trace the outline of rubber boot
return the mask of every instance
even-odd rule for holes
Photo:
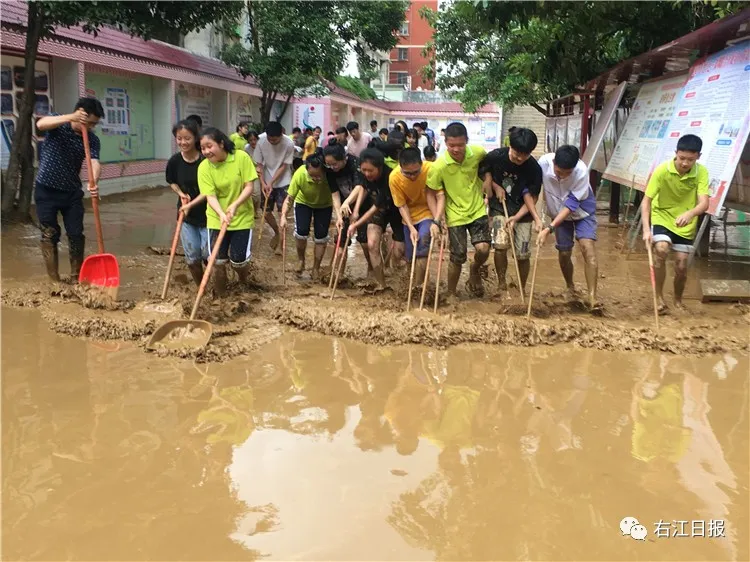
[[[78,282],[79,275],[84,259],[85,238],[81,237],[80,239],[72,240],[69,237],[69,257],[71,273],[71,282],[76,283]]]
[[[227,273],[226,264],[216,264],[214,268],[214,290],[215,296],[220,298],[225,296],[226,292],[227,280]]]
[[[248,283],[249,279],[249,270],[250,268],[249,263],[240,267],[234,268],[238,276],[240,284],[244,285]]]
[[[202,262],[201,261],[188,265],[188,268],[195,283],[199,287],[202,281],[204,271]]]
[[[48,275],[50,279],[56,282],[60,281],[58,269],[59,262],[58,253],[58,245],[48,240],[42,240],[40,243],[43,257]]]

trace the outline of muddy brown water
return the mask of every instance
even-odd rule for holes
[[[354,283],[330,305],[319,295],[325,288],[289,277],[286,290],[280,287],[277,259],[260,248],[251,290],[235,288],[231,299],[203,304],[200,312],[216,321],[214,339],[203,355],[146,354],[142,345],[161,320],[187,316],[194,288],[177,283],[173,299],[161,304],[156,298],[167,258],[146,252],[145,247],[168,245],[173,195],[149,193],[102,205],[106,219],[119,226],[106,249],[119,257],[123,278],[119,303],[106,309],[87,308],[85,291],[45,285],[34,229],[16,227],[3,232],[2,387],[3,560],[492,560],[748,560],[749,548],[748,312],[740,306],[705,307],[695,302],[695,278],[688,286],[690,317],[665,317],[663,333],[655,335],[648,325],[648,298],[637,286],[643,256],[625,264],[606,249],[617,237],[604,231],[601,281],[611,317],[592,319],[558,302],[560,280],[553,248],[546,248],[537,278],[548,315],[528,322],[511,313],[515,300],[463,301],[439,315],[403,315],[404,293],[364,296]],[[656,522],[699,522],[722,521],[723,537],[688,537],[656,535]],[[648,529],[645,542],[621,535],[620,520],[634,516]],[[716,275],[738,277],[742,271],[721,269]],[[701,274],[712,274],[713,264],[700,265]]]

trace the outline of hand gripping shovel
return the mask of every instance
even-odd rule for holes
[[[120,282],[119,268],[118,263],[114,255],[105,253],[102,229],[99,212],[99,195],[92,197],[92,203],[94,214],[98,248],[99,253],[86,257],[82,265],[79,276],[79,283],[100,287],[115,301],[117,298]],[[89,181],[93,181],[93,174],[87,126],[82,125],[81,129]]]
[[[194,305],[189,320],[175,320],[167,322],[156,329],[146,345],[147,349],[156,349],[159,345],[171,348],[190,347],[204,347],[210,340],[213,330],[212,324],[207,321],[195,319],[199,305],[204,293],[218,254],[219,249],[226,233],[228,225],[223,223],[220,232],[216,240],[200,285]]]

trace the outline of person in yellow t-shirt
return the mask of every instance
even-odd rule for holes
[[[707,168],[696,162],[701,158],[702,140],[697,135],[688,134],[678,140],[674,159],[664,162],[655,169],[648,183],[641,207],[643,232],[643,239],[646,244],[653,244],[655,253],[655,281],[659,312],[664,313],[667,309],[663,296],[663,287],[666,275],[666,261],[671,247],[676,252],[674,284],[674,303],[677,308],[683,308],[682,299],[687,277],[687,266],[697,229],[698,219],[709,208],[709,176]]]
[[[253,161],[247,153],[241,150],[236,150],[234,144],[226,134],[215,128],[206,128],[201,131],[201,151],[205,158],[198,167],[198,182],[200,193],[206,196],[208,204],[206,215],[211,248],[215,244],[222,225],[228,225],[226,234],[219,248],[215,268],[215,290],[218,296],[223,296],[226,290],[227,276],[226,265],[228,260],[237,273],[241,283],[245,283],[248,278],[251,253],[252,231],[255,220],[252,198],[253,183],[258,177]],[[186,210],[190,203],[181,209]]]
[[[432,165],[427,176],[428,198],[432,198],[437,220],[441,222],[446,219],[448,229],[450,252],[450,261],[448,269],[448,300],[455,300],[457,287],[463,264],[467,261],[467,233],[475,250],[474,260],[470,268],[470,275],[466,285],[468,292],[478,297],[483,296],[484,290],[481,274],[481,268],[488,259],[490,252],[491,235],[488,216],[485,208],[482,183],[478,176],[478,169],[486,154],[486,150],[480,145],[468,144],[468,133],[463,123],[453,122],[445,130],[445,139],[446,151]]]
[[[240,121],[236,128],[236,132],[231,134],[230,138],[234,144],[236,150],[243,150],[247,142],[247,137],[249,130],[249,123],[245,121]]]
[[[305,141],[303,154],[302,158],[304,162],[309,156],[313,155],[317,151],[319,140],[322,130],[320,127],[314,127],[312,134],[307,137]]]
[[[325,174],[322,150],[305,159],[305,165],[299,168],[294,174],[281,210],[280,227],[283,232],[286,225],[286,217],[289,206],[293,203],[294,209],[295,225],[294,234],[299,262],[296,273],[301,276],[305,267],[305,252],[312,222],[314,225],[314,238],[315,246],[312,279],[316,282],[320,276],[320,265],[324,256],[329,238],[329,228],[333,211],[333,201],[331,191]]]
[[[410,263],[416,246],[416,287],[422,283],[426,270],[426,265],[431,239],[438,236],[440,232],[438,224],[428,206],[427,193],[427,178],[431,163],[422,161],[419,149],[415,148],[405,148],[399,155],[399,166],[390,174],[389,185],[394,204],[398,209],[402,218],[405,242],[405,257]]]

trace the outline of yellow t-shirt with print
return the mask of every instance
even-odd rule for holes
[[[318,145],[317,141],[313,135],[310,135],[306,140],[304,145],[303,160],[307,159],[310,155],[314,154],[317,149],[317,145]]]
[[[211,163],[208,159],[204,159],[198,167],[198,182],[200,193],[207,196],[212,195],[216,196],[222,209],[226,210],[230,204],[237,200],[244,188],[245,184],[258,179],[257,171],[251,158],[245,151],[241,150],[228,155],[225,161],[218,164]],[[252,229],[255,221],[253,201],[250,197],[246,202],[238,207],[228,228],[229,231]],[[221,221],[218,214],[208,205],[206,213],[208,228],[217,230],[221,228]]]
[[[447,151],[433,163],[429,171],[427,179],[427,186],[436,191],[445,190],[446,196],[445,214],[448,226],[453,227],[470,224],[486,215],[482,186],[482,182],[478,176],[478,169],[487,152],[481,145],[467,145],[465,157],[462,163],[456,162]]]
[[[410,216],[413,224],[432,218],[432,214],[428,207],[426,194],[427,178],[432,162],[423,162],[420,174],[414,179],[406,177],[401,171],[400,165],[390,174],[389,185],[394,204],[398,207],[407,206],[409,210]]]
[[[680,176],[675,167],[674,160],[670,159],[657,167],[650,178],[645,195],[652,199],[651,206],[651,224],[663,226],[677,235],[687,239],[693,239],[696,233],[698,221],[698,217],[694,217],[686,226],[678,227],[674,221],[682,214],[694,208],[697,204],[699,195],[709,195],[709,175],[706,167],[698,163],[693,166],[690,171]]]

